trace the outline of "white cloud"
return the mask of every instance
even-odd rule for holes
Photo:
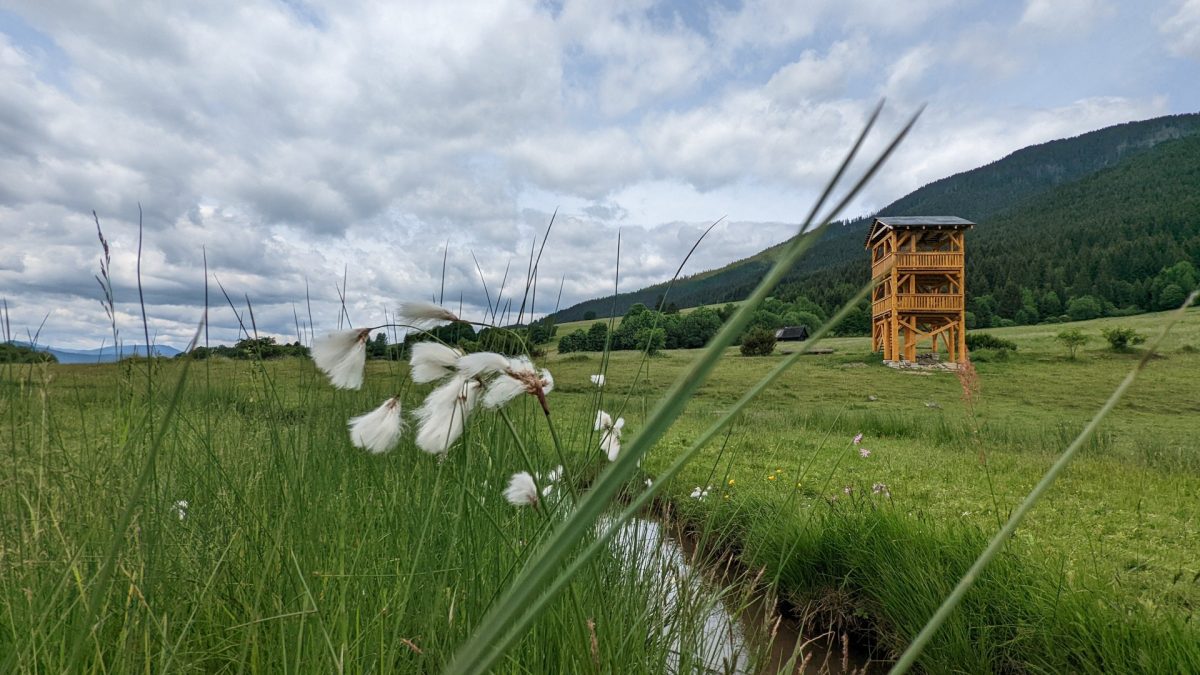
[[[1183,0],[1176,11],[1160,25],[1160,31],[1169,38],[1168,49],[1173,55],[1200,60],[1200,0]]]
[[[938,52],[932,45],[925,43],[911,48],[898,57],[887,70],[888,74],[887,79],[882,89],[884,95],[891,96],[902,96],[906,94],[919,83],[929,68],[934,64]]]
[[[1028,0],[1020,20],[1020,25],[1054,33],[1082,35],[1086,34],[1099,19],[1112,13],[1112,7],[1105,0]]]

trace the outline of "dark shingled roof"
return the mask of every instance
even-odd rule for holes
[[[790,340],[795,341],[800,341],[808,339],[808,330],[806,326],[788,326],[776,330],[776,340],[786,341]]]
[[[961,230],[973,227],[976,223],[954,216],[878,216],[874,220],[864,243],[864,247],[869,247],[871,241],[879,231],[886,230],[933,229]]]

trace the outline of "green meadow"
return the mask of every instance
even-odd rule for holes
[[[409,382],[405,363],[371,361],[363,391],[335,391],[308,361],[130,361],[104,366],[4,365],[0,377],[0,672],[437,672],[445,668],[544,537],[605,465],[592,424],[598,408],[625,418],[628,439],[700,349],[644,358],[638,353],[548,355],[540,360],[557,382],[548,399],[562,454],[531,396],[501,412],[480,411],[443,462],[416,449],[409,433],[391,453],[373,456],[350,446],[345,421],[396,394],[411,411],[429,389]],[[654,517],[685,526],[707,559],[736,559],[734,578],[708,594],[669,593],[618,549],[604,546],[492,668],[497,672],[691,672],[708,670],[702,626],[714,603],[740,609],[749,593],[770,596],[814,638],[844,636],[882,672],[925,623],[1002,522],[1096,411],[1141,355],[1110,351],[1099,330],[1120,324],[1153,336],[1165,314],[988,330],[1019,345],[1007,359],[985,354],[972,382],[947,372],[900,372],[883,366],[862,337],[829,339],[832,354],[804,356],[654,498]],[[1200,308],[1181,319],[1136,383],[930,643],[917,665],[927,672],[1186,672],[1200,670],[1200,635],[1193,616],[1200,599],[1200,382]],[[797,344],[780,342],[774,356],[747,358],[730,349],[622,494],[631,499]],[[510,506],[500,494],[514,471],[547,472],[565,461],[569,478],[535,508]],[[1072,361],[1053,336],[1075,326],[1092,338]],[[766,670],[762,643],[745,647],[745,669]],[[588,376],[604,371],[608,382],[597,389]]]

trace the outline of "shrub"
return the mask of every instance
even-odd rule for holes
[[[1111,349],[1119,352],[1126,351],[1132,346],[1145,342],[1146,337],[1136,332],[1133,328],[1123,327],[1115,327],[1110,329],[1103,329],[1102,334],[1109,344]]]
[[[1075,360],[1078,348],[1087,342],[1089,338],[1076,328],[1072,329],[1063,331],[1058,334],[1055,339],[1062,344],[1067,349],[1069,358]]]
[[[743,337],[740,351],[743,356],[766,356],[771,354],[775,347],[776,342],[775,331],[764,328],[756,328],[746,333]]]
[[[973,352],[980,349],[1004,350],[1017,351],[1017,345],[1013,342],[988,333],[968,333],[965,339],[968,350]]]
[[[970,358],[972,362],[981,363],[1001,361],[1007,361],[1013,350],[1008,349],[982,348],[978,350],[971,350]]]
[[[1086,295],[1080,297],[1071,299],[1067,308],[1067,313],[1071,320],[1078,321],[1092,319],[1101,316],[1103,309],[1099,300],[1092,296]]]

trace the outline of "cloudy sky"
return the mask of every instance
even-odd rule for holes
[[[63,347],[96,348],[110,331],[95,276],[101,257],[93,209],[113,250],[111,268],[122,337],[142,341],[135,278],[139,203],[144,213],[142,276],[151,331],[158,342],[184,346],[204,308],[204,254],[217,299],[216,279],[243,304],[249,295],[260,332],[295,340],[295,313],[307,322],[306,283],[317,332],[337,326],[340,281],[346,274],[348,311],[355,325],[376,324],[403,299],[428,299],[440,289],[443,247],[448,244],[446,302],[477,318],[486,302],[472,256],[478,259],[493,297],[511,260],[506,297],[523,281],[531,244],[559,209],[539,276],[538,314],[552,310],[561,282],[563,307],[612,289],[618,231],[622,237],[620,288],[630,290],[665,279],[706,223],[726,217],[687,268],[695,272],[743,257],[788,237],[877,100],[887,97],[881,138],[924,102],[929,106],[911,139],[846,216],[868,212],[929,181],[992,161],[1020,147],[1129,120],[1200,110],[1200,1],[1032,0],[1028,2],[845,0],[719,2],[360,2],[288,0],[177,2],[0,0],[0,289],[18,337],[43,324],[41,342]],[[212,340],[237,339],[234,313],[220,306],[212,312]]]

